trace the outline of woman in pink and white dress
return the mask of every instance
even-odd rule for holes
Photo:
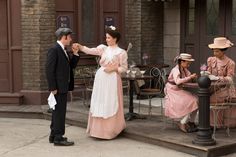
[[[231,41],[224,37],[216,37],[218,38],[214,38],[214,42],[213,43],[208,45],[208,46],[213,52],[213,56],[208,58],[207,61],[208,69],[207,69],[210,74],[216,76],[218,82],[223,82],[231,84],[229,87],[225,88],[225,87],[218,90],[213,93],[210,98],[210,102],[213,104],[222,104],[229,99],[234,98],[236,98],[235,87],[234,87],[235,67],[235,62],[231,59],[225,54],[227,49],[233,46],[233,44]],[[236,115],[236,107],[233,107],[229,110],[222,110],[218,112],[217,121],[217,127],[223,127],[225,126],[236,127],[236,119],[235,121]],[[212,113],[211,111],[211,124],[214,125],[213,111]],[[223,117],[228,117],[226,118]]]
[[[90,136],[103,139],[112,139],[116,137],[126,126],[124,117],[123,104],[123,98],[122,83],[120,74],[127,71],[127,59],[128,59],[126,51],[118,46],[118,42],[120,38],[120,34],[114,26],[111,26],[106,29],[106,42],[108,46],[100,45],[95,48],[89,48],[85,46],[78,44],[80,51],[81,51],[87,54],[95,55],[99,55],[101,58],[99,62],[101,67],[97,70],[95,77],[92,95],[91,100],[90,109],[87,128],[87,132]]]
[[[185,90],[180,85],[187,82],[191,82],[192,79],[196,79],[197,75],[195,73],[191,74],[188,68],[190,65],[194,60],[190,54],[185,53],[181,53],[180,55],[176,57],[176,60],[177,64],[171,71],[168,78],[168,82],[166,83],[165,90],[165,115],[169,117],[180,121],[178,125],[181,131],[186,132],[192,132],[197,131],[197,128],[194,122],[195,120],[198,108],[198,100],[196,96]]]

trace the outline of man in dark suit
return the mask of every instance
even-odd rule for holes
[[[49,142],[55,145],[64,146],[69,146],[74,145],[74,142],[70,141],[65,137],[62,136],[65,134],[65,121],[66,113],[67,99],[67,95],[68,91],[73,90],[74,85],[74,81],[73,70],[77,65],[79,58],[78,52],[79,50],[72,46],[72,50],[73,54],[68,54],[64,47],[71,45],[72,41],[72,30],[68,28],[60,28],[55,32],[57,39],[57,43],[53,47],[49,49],[47,56],[46,67],[46,72],[48,84],[49,91],[53,93],[55,97],[57,103],[52,113],[51,126],[50,125],[51,131],[49,138]]]

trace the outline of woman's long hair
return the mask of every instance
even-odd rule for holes
[[[180,78],[182,78],[181,63],[181,61],[183,60],[179,59],[177,61],[178,67],[179,65]]]

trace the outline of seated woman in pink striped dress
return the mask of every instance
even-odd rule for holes
[[[233,46],[233,43],[228,40],[227,38],[223,37],[218,37],[216,38],[215,38],[213,43],[208,45],[209,48],[212,49],[213,53],[214,56],[208,58],[207,63],[208,69],[207,69],[210,73],[211,75],[215,75],[219,82],[223,82],[231,84],[226,88],[222,88],[214,92],[210,98],[210,100],[211,104],[220,105],[229,99],[234,98],[236,97],[235,89],[234,87],[233,80],[235,73],[235,62],[226,55],[225,53],[227,49]],[[217,127],[223,127],[225,126],[236,127],[236,119],[235,121],[236,115],[236,107],[233,107],[229,110],[224,110],[219,111],[217,118]],[[211,124],[214,125],[213,118],[213,112],[211,112]],[[229,118],[225,119],[224,117],[227,117],[225,115]]]
[[[165,115],[168,117],[175,119],[180,120],[178,125],[181,131],[186,132],[184,133],[197,131],[197,128],[194,122],[197,114],[198,108],[198,100],[196,96],[187,91],[182,89],[181,85],[182,83],[191,82],[192,80],[197,78],[197,77],[196,73],[191,74],[188,68],[190,65],[194,60],[190,54],[182,53],[180,55],[176,57],[177,64],[171,71],[168,78],[168,82],[166,83],[165,90]]]

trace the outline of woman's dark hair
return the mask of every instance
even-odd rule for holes
[[[221,51],[225,51],[229,48],[225,48],[224,49],[220,49]]]
[[[224,51],[225,51],[229,48],[222,48],[220,49],[219,47],[219,50]],[[213,48],[212,50],[214,50]]]
[[[180,78],[182,78],[181,67],[181,61],[183,60],[179,59],[178,58],[177,63],[179,66]]]
[[[179,59],[178,58],[177,63],[179,66],[180,78],[182,78],[181,64],[181,61],[186,62],[185,60]],[[186,73],[184,69],[183,73],[184,71],[184,73],[186,77]]]
[[[113,29],[111,27],[107,27],[105,31],[107,33],[114,38],[116,38],[116,43],[118,43],[120,39],[121,35],[120,34],[114,26]]]

